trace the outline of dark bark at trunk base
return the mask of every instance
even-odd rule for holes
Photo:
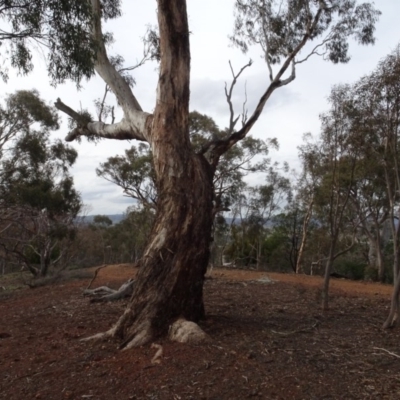
[[[110,335],[123,341],[121,347],[129,347],[140,346],[168,333],[169,327],[180,318],[190,321],[197,322],[205,316],[203,297],[203,285],[209,259],[209,245],[211,237],[212,223],[212,175],[206,162],[201,156],[193,155],[191,165],[187,166],[185,179],[181,179],[173,185],[170,192],[160,196],[160,202],[155,222],[148,246],[141,261],[135,283],[132,298],[128,307],[115,326],[109,331]]]

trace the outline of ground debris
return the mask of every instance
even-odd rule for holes
[[[161,339],[156,344],[122,352],[118,350],[116,341],[82,342],[78,339],[108,330],[125,309],[125,302],[109,302],[95,307],[77,294],[87,286],[89,280],[65,282],[61,285],[19,290],[18,295],[0,300],[0,331],[11,335],[0,341],[0,399],[14,400],[27,399],[89,399],[104,400],[113,399],[245,399],[400,399],[399,350],[400,328],[382,332],[380,325],[386,315],[391,287],[387,286],[337,280],[333,281],[333,298],[330,311],[322,315],[315,300],[315,290],[321,283],[321,278],[267,273],[275,284],[267,285],[256,282],[267,274],[260,272],[231,271],[214,269],[212,279],[206,281],[205,292],[207,319],[199,324],[202,329],[212,340],[200,345],[176,343]],[[133,276],[131,266],[110,266],[102,269],[96,279],[96,285],[116,287]]]

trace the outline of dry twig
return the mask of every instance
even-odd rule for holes
[[[276,331],[271,329],[271,332],[282,336],[289,336],[295,334],[304,332],[308,332],[312,330],[319,325],[319,321],[316,321],[311,327],[307,327],[296,330],[286,332]]]
[[[382,348],[378,347],[373,347],[373,349],[380,350],[385,352],[388,353],[388,354],[400,359],[400,355],[397,354],[387,350],[387,349]]]
[[[163,349],[161,345],[153,343],[152,342],[151,348],[155,348],[158,349],[151,361],[152,364],[159,364],[161,363],[160,358],[161,358],[163,353]]]
[[[94,276],[87,287],[86,290],[90,289],[90,288],[92,284],[96,278],[99,270],[108,266],[109,265],[105,264],[99,267],[95,270]]]

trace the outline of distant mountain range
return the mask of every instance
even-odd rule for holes
[[[125,217],[125,214],[113,214],[111,215],[104,215],[107,217],[113,222],[113,225],[118,223],[122,221]],[[84,222],[88,224],[92,223],[95,216],[99,215],[100,214],[95,214],[93,215],[89,215],[84,217]],[[232,218],[228,217],[225,217],[226,222],[229,226],[232,222]],[[272,221],[268,221],[266,225],[266,226],[270,227],[274,226],[274,225]],[[236,219],[234,223],[236,225],[240,223],[240,219]]]

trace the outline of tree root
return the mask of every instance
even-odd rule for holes
[[[211,339],[196,323],[180,318],[170,326],[168,334],[169,340],[181,343],[197,344],[210,341]],[[154,340],[154,333],[149,321],[145,321],[137,327],[119,347],[122,350],[126,350],[147,344]],[[130,311],[128,308],[114,326],[106,332],[99,333],[80,340],[83,341],[96,341],[105,340],[121,336],[125,324],[130,315]],[[155,361],[162,356],[162,347],[160,352],[160,347],[157,347],[159,350],[153,358],[152,363],[159,363]],[[154,344],[152,347],[156,347]]]

